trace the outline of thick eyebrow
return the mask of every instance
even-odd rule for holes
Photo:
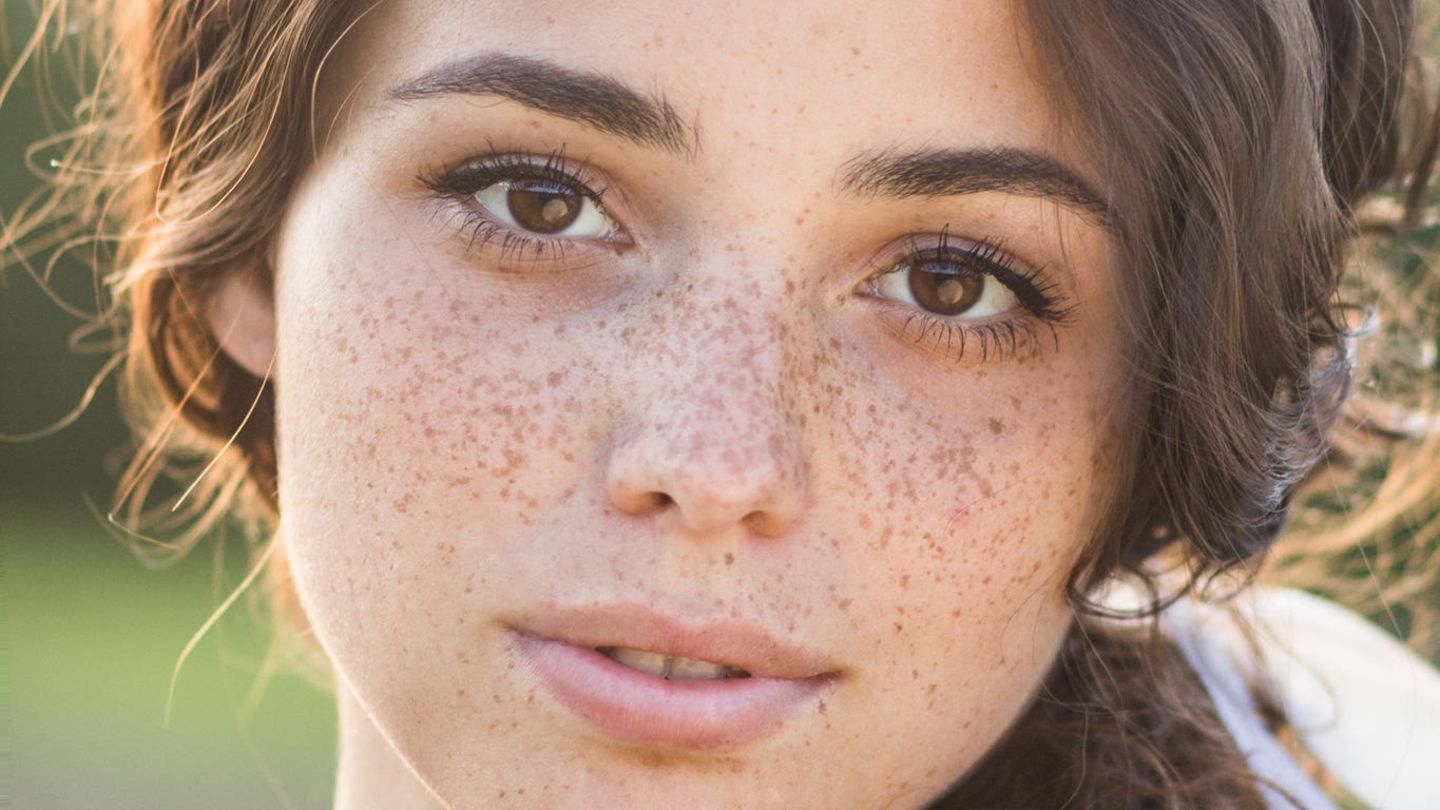
[[[683,156],[693,155],[698,146],[693,128],[686,125],[664,97],[647,97],[605,74],[575,70],[550,61],[502,53],[487,53],[451,62],[391,89],[388,95],[394,100],[409,101],[454,94],[498,96],[555,116],[581,123],[649,147],[656,147]]]
[[[957,150],[942,149],[913,151],[885,150],[864,153],[846,162],[841,169],[840,189],[852,194],[894,198],[951,196],[996,191],[1025,196],[1050,198],[1090,216],[1106,228],[1110,228],[1110,207],[1104,197],[1078,173],[1056,159],[1041,153],[1010,147]]]

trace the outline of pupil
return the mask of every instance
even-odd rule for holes
[[[578,192],[552,183],[512,183],[507,190],[507,203],[513,216],[519,225],[529,231],[546,234],[560,232],[569,226],[578,218],[583,200]]]
[[[946,263],[915,266],[908,273],[910,291],[918,305],[928,310],[941,315],[958,315],[973,307],[980,299],[984,285],[984,275],[969,269]],[[943,271],[931,271],[928,267],[935,267]]]

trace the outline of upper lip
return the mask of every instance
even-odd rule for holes
[[[724,618],[716,618],[701,622],[688,622],[658,614],[643,604],[620,603],[603,606],[571,607],[555,606],[528,614],[515,624],[515,629],[534,636],[586,647],[625,647],[737,667],[756,677],[801,679],[833,674],[836,670],[824,656],[780,640],[758,625]]]

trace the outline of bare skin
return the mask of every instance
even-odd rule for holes
[[[644,1],[592,4],[392,0],[370,12],[331,58],[320,86],[321,120],[337,122],[294,194],[270,258],[274,289],[233,273],[211,315],[229,353],[257,374],[275,366],[283,535],[305,611],[338,674],[342,729],[338,808],[622,807],[747,808],[920,807],[964,774],[995,742],[1033,694],[1072,618],[1062,585],[1107,495],[1109,416],[1119,410],[1121,353],[1109,240],[1094,206],[1053,185],[955,183],[919,196],[848,191],[865,156],[1007,148],[1045,157],[1084,181],[1092,171],[1041,85],[1016,8],[996,0],[686,4]],[[735,615],[826,656],[840,673],[828,697],[757,742],[703,750],[626,743],[586,724],[517,663],[509,622],[535,607],[638,601],[686,621]],[[482,96],[419,77],[468,59],[487,70],[535,68],[494,54],[547,60],[564,71],[605,75],[675,113],[644,128],[518,99],[515,82]],[[584,182],[565,194],[495,194],[494,167],[553,167]],[[454,168],[486,165],[491,186],[454,188]],[[977,300],[957,313],[926,311],[917,288],[948,302]],[[566,222],[565,235],[527,233],[523,224]]]

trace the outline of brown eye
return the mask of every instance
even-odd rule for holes
[[[573,224],[580,214],[584,197],[576,191],[548,181],[515,181],[507,184],[506,202],[512,215],[519,226],[527,230],[544,234],[553,234],[561,231]]]
[[[908,273],[908,288],[917,305],[938,315],[959,315],[972,308],[981,298],[985,285],[985,276],[972,269],[952,264],[927,262],[912,267]]]
[[[967,259],[962,256],[953,259],[912,256],[881,275],[874,284],[874,290],[883,297],[899,301],[939,317],[962,321],[978,321],[1008,312],[1019,304],[1016,293],[992,273],[983,269],[972,259]]]
[[[547,179],[516,179],[493,182],[473,194],[475,201],[500,222],[522,232],[547,236],[574,238],[604,238],[614,233],[615,225],[602,211],[594,198],[580,187]]]

